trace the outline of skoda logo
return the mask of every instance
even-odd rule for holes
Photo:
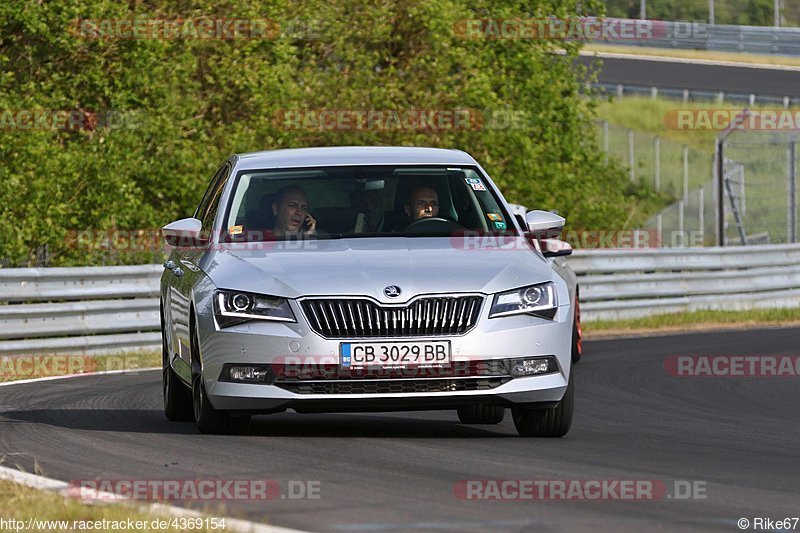
[[[401,289],[397,286],[392,285],[390,286],[385,287],[384,292],[384,293],[387,297],[394,298],[398,297],[401,293]]]

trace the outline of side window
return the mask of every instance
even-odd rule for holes
[[[221,196],[230,173],[230,166],[227,164],[220,169],[212,184],[212,186],[207,193],[208,199],[204,212],[199,212],[199,218],[202,223],[200,237],[206,240],[210,240],[213,224],[219,208],[220,200]]]
[[[213,196],[213,194],[223,176],[226,172],[228,168],[228,163],[219,168],[211,180],[197,209],[194,214],[194,218],[198,219],[202,221],[207,213]]]

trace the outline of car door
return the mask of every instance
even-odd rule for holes
[[[188,372],[188,365],[190,361],[189,341],[190,337],[189,324],[192,290],[199,278],[203,274],[199,267],[200,259],[208,250],[208,246],[196,248],[176,248],[170,257],[176,267],[172,271],[170,287],[170,305],[172,320],[173,353],[177,353],[180,359],[188,364],[183,368],[176,368],[179,374],[184,375],[183,369]],[[207,243],[211,241],[214,220],[218,211],[220,198],[231,169],[230,163],[226,163],[217,172],[213,178],[194,216],[202,223],[201,236]]]

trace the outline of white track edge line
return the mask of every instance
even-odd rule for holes
[[[8,467],[0,465],[0,479],[9,480],[34,489],[52,491],[56,492],[67,498],[68,483],[63,481],[25,472]],[[309,533],[307,531],[262,524],[241,519],[225,517],[226,529],[242,533]],[[159,503],[150,503],[152,504],[136,506],[141,510],[153,513],[167,513],[176,517],[206,517],[203,513],[190,509]],[[146,370],[158,370],[158,366],[149,368],[106,371],[90,373],[75,374],[5,382],[0,383],[0,386],[46,381],[84,376],[128,373]],[[95,499],[107,502],[120,498],[116,495],[100,491],[88,491],[96,495]]]
[[[9,381],[0,382],[0,387],[21,384],[26,384],[39,382],[81,377],[88,376],[109,375],[159,370],[162,369],[159,367],[143,367],[145,368],[126,369],[81,373],[60,375]]]

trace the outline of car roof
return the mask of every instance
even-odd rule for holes
[[[326,166],[416,164],[457,165],[477,165],[476,161],[468,154],[460,150],[420,147],[386,147],[364,146],[349,146],[345,147],[323,147],[273,150],[239,154],[233,157],[237,160],[236,168],[240,170],[248,170],[274,168]]]

